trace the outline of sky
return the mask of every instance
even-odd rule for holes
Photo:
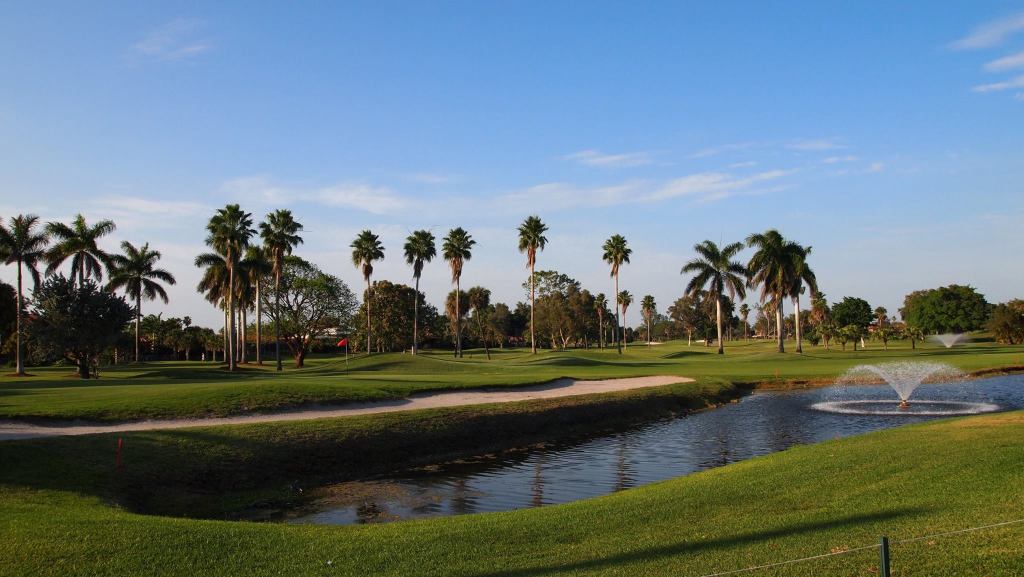
[[[387,251],[373,278],[411,283],[411,270],[400,255],[404,236],[426,227],[439,236],[462,225],[478,242],[461,282],[491,288],[494,302],[524,300],[525,257],[517,251],[516,226],[536,213],[551,227],[538,267],[565,272],[594,292],[613,292],[600,246],[612,233],[625,235],[634,253],[620,281],[637,299],[651,293],[663,312],[686,287],[680,270],[699,241],[734,242],[771,227],[814,250],[809,261],[830,301],[854,295],[895,312],[909,291],[955,283],[975,285],[993,303],[1024,296],[1020,259],[1024,246],[1024,4],[1004,2],[428,2],[190,2],[6,2],[0,32],[0,218],[32,212],[49,221],[114,219],[119,229],[102,244],[114,251],[123,239],[157,248],[176,279],[169,304],[145,303],[142,311],[192,317],[198,323],[218,327],[221,315],[196,293],[195,255],[205,251],[205,224],[215,209],[237,202],[258,221],[275,208],[290,208],[305,227],[299,254],[359,290],[363,279],[351,262],[349,243],[362,228],[379,233]],[[452,286],[446,264],[438,260],[426,266],[421,288],[436,306]],[[14,267],[3,267],[0,279],[14,279]],[[638,306],[627,322],[640,323]]]

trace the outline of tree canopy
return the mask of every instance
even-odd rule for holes
[[[966,332],[983,328],[992,308],[983,295],[970,286],[953,284],[949,286],[912,292],[905,297],[903,306],[900,310],[904,320],[908,325],[916,327],[927,333]]]
[[[871,324],[874,319],[873,309],[866,300],[859,298],[846,296],[840,301],[833,304],[831,314],[832,318],[837,326],[841,328],[852,326],[858,327],[865,330]]]

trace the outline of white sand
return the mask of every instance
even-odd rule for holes
[[[115,424],[90,424],[72,421],[64,425],[36,425],[15,421],[0,421],[0,440],[4,440],[104,433],[186,428],[190,427],[296,421],[444,407],[449,407],[564,397],[644,388],[693,381],[689,378],[674,376],[649,376],[642,377],[587,381],[580,381],[566,378],[534,386],[498,389],[451,391],[415,394],[405,399],[365,403],[353,403],[331,407],[234,416],[230,417],[139,421]]]

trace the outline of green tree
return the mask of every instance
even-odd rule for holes
[[[743,337],[746,341],[748,337],[748,333],[749,325],[748,320],[750,312],[750,307],[746,303],[742,303],[738,309],[743,327]]]
[[[244,268],[246,276],[246,283],[251,289],[251,306],[255,306],[256,321],[255,325],[256,333],[256,365],[262,365],[262,347],[263,343],[262,330],[264,313],[263,312],[262,286],[266,277],[273,272],[273,262],[268,250],[265,246],[249,246],[246,251],[244,262]]]
[[[468,310],[470,309],[467,292],[456,289],[449,292],[446,298],[445,305],[446,316],[449,321],[449,332],[451,336],[451,342],[457,355],[461,355],[461,324]]]
[[[282,341],[290,351],[296,368],[301,368],[308,353],[315,344],[332,330],[347,330],[358,305],[355,295],[342,280],[321,270],[313,264],[294,256],[287,256],[281,269],[280,292],[273,297],[281,306],[270,306],[272,302],[265,302],[276,331],[282,335]],[[262,298],[269,301],[269,296],[264,294]]]
[[[978,293],[973,287],[955,284],[934,289],[913,292],[905,297],[903,306],[900,310],[901,316],[908,325],[917,327],[928,333],[959,333],[981,329],[987,320],[991,311],[991,306],[982,294]]]
[[[133,316],[132,309],[123,298],[102,290],[91,280],[84,280],[77,283],[61,275],[49,279],[34,292],[34,307],[35,319],[31,327],[30,336],[36,349],[45,354],[61,356],[77,366],[80,378],[87,379],[91,377],[91,368],[98,360],[100,353],[116,343],[122,331]]]
[[[747,265],[750,286],[761,286],[760,302],[773,301],[776,320],[778,352],[784,353],[783,308],[783,299],[792,294],[797,274],[796,267],[804,249],[796,243],[786,240],[775,228],[762,233],[751,234],[746,240],[747,246],[757,249]]]
[[[38,230],[39,216],[29,214],[12,217],[8,226],[3,226],[0,222],[0,256],[7,265],[15,264],[17,268],[17,298],[16,345],[16,376],[25,376],[24,363],[24,317],[23,270],[27,270],[32,279],[34,288],[38,289],[40,285],[40,275],[38,267],[44,257],[49,238],[47,232]]]
[[[455,292],[461,295],[460,284],[464,263],[470,260],[472,255],[472,248],[476,243],[468,232],[458,227],[449,231],[448,235],[443,239],[442,250],[442,256],[449,265],[452,275],[452,282],[456,285]],[[455,307],[454,316],[455,328],[455,356],[462,358],[461,322],[464,311],[462,298],[453,299]]]
[[[713,241],[706,240],[695,245],[694,250],[698,256],[684,265],[680,274],[695,274],[686,287],[687,294],[696,296],[706,288],[716,302],[716,321],[718,344],[718,354],[724,354],[722,309],[721,304],[722,297],[727,291],[731,300],[745,297],[745,280],[748,270],[741,264],[732,259],[744,248],[741,243],[732,243],[720,249]]]
[[[648,346],[650,346],[651,340],[651,326],[653,318],[656,313],[656,303],[654,297],[651,295],[645,295],[641,301],[641,307],[642,315],[645,321],[647,332],[647,338]]]
[[[916,349],[916,343],[919,341],[923,341],[925,337],[923,331],[918,327],[911,326],[907,325],[902,333],[911,341],[912,349]]]
[[[692,340],[693,334],[701,330],[702,319],[702,315],[700,311],[700,304],[698,295],[688,294],[677,299],[668,309],[669,317],[679,326],[681,330],[687,334],[688,346],[692,346]]]
[[[812,298],[812,307],[810,313],[810,320],[816,331],[824,343],[825,350],[829,350],[830,340],[836,335],[836,325],[832,318],[831,310],[829,306],[825,295],[819,291],[814,291]]]
[[[111,264],[110,256],[97,246],[99,239],[114,232],[117,228],[113,221],[103,220],[91,226],[87,225],[83,215],[78,214],[70,226],[57,222],[48,223],[46,229],[54,243],[46,253],[48,275],[53,274],[59,266],[68,259],[71,259],[71,278],[81,284],[87,278],[94,278],[97,282],[102,281],[104,267],[109,271]]]
[[[835,322],[840,327],[845,327],[851,325],[859,326],[864,332],[874,319],[873,310],[866,300],[858,298],[846,296],[839,302],[833,304],[832,308],[831,315]]]
[[[1002,303],[995,306],[989,319],[986,324],[986,328],[991,331],[998,342],[1014,345],[1024,343],[1024,300],[1015,299],[1006,303]]]
[[[264,222],[259,225],[261,239],[265,248],[270,254],[275,289],[274,316],[278,316],[281,277],[286,257],[292,254],[295,247],[304,241],[298,233],[303,229],[303,225],[295,220],[290,210],[279,209],[271,213],[268,213]],[[281,356],[281,336],[279,330],[279,325],[275,325],[275,348],[276,370],[280,372],[283,368]]]
[[[366,325],[367,329],[366,340],[366,351],[368,355],[372,352],[371,341],[372,336],[371,329],[371,311],[372,293],[371,278],[373,270],[373,262],[384,259],[384,248],[378,237],[369,230],[363,230],[350,245],[352,249],[352,262],[356,267],[361,269],[367,287],[365,296],[366,308]]]
[[[491,355],[488,347],[487,336],[485,326],[488,307],[490,306],[490,290],[479,286],[475,286],[470,288],[467,292],[469,306],[472,310],[472,314],[477,322],[477,327],[478,335],[482,341],[487,359],[491,361]]]
[[[530,323],[531,353],[537,354],[535,327],[535,270],[537,251],[543,251],[547,243],[547,239],[543,234],[549,229],[538,216],[529,216],[519,227],[519,252],[527,254],[527,266],[530,270],[530,306],[531,310]]]
[[[794,243],[793,252],[793,283],[789,296],[793,298],[795,314],[794,323],[796,339],[796,352],[802,355],[802,330],[800,296],[803,292],[805,284],[811,295],[815,294],[818,290],[816,275],[807,263],[807,257],[811,254],[812,246],[805,247]]]
[[[622,338],[623,346],[627,346],[628,344],[626,340],[626,316],[628,308],[633,302],[633,296],[626,290],[619,292],[617,301],[622,311]]]
[[[857,342],[865,336],[866,332],[865,326],[852,323],[841,327],[838,332],[838,336],[842,344],[843,349],[845,352],[845,346],[847,342],[852,341],[855,353],[857,350]]]
[[[110,257],[111,269],[107,290],[115,291],[123,289],[128,297],[135,302],[135,362],[140,362],[139,337],[140,320],[142,316],[141,305],[143,298],[151,301],[159,298],[165,303],[169,302],[165,288],[160,283],[172,285],[177,284],[174,277],[169,271],[155,267],[161,256],[161,252],[150,249],[148,243],[139,248],[124,240],[121,245],[123,253]]]
[[[404,248],[404,254],[407,264],[413,265],[413,274],[415,281],[415,294],[419,295],[419,284],[424,264],[431,262],[437,253],[434,234],[427,230],[417,230],[408,236]],[[414,301],[414,309],[412,355],[418,354],[419,342],[419,315],[418,311],[419,301],[418,296]]]
[[[207,245],[213,248],[223,259],[228,275],[227,308],[229,316],[228,351],[235,351],[237,342],[235,333],[236,291],[238,286],[236,275],[236,267],[249,243],[249,239],[254,233],[251,214],[242,210],[238,204],[230,204],[221,209],[218,209],[207,225],[208,236],[206,240]],[[236,368],[236,358],[234,352],[228,356],[228,369],[233,372]],[[203,266],[197,257],[196,266]]]
[[[628,247],[626,239],[620,235],[616,234],[605,241],[603,248],[603,260],[611,266],[611,275],[614,279],[614,295],[620,295],[619,284],[619,274],[621,266],[630,262],[630,256],[633,250]],[[624,323],[620,321],[619,314],[620,309],[617,303],[616,310],[616,327],[623,326]],[[616,343],[619,354],[622,354],[622,346],[618,334],[618,329],[616,329]],[[623,311],[623,318],[625,314]]]
[[[594,306],[598,316],[599,326],[598,343],[599,348],[605,348],[604,335],[604,315],[608,305],[608,301],[606,295],[603,293],[598,293],[595,298]]]

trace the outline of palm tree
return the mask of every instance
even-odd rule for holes
[[[777,230],[771,229],[763,233],[752,234],[745,240],[748,246],[756,249],[747,266],[749,273],[749,286],[761,286],[760,297],[761,302],[773,301],[776,319],[778,352],[784,352],[784,345],[782,325],[783,309],[783,298],[791,294],[796,275],[794,268],[802,247],[783,238]]]
[[[262,324],[263,314],[261,294],[263,279],[273,271],[273,264],[266,246],[249,246],[244,261],[247,280],[252,289],[252,300],[255,304],[256,324],[256,365],[262,365]]]
[[[686,287],[687,294],[699,297],[701,291],[706,287],[707,291],[716,301],[716,319],[718,346],[718,354],[724,354],[722,309],[721,304],[724,293],[728,292],[730,298],[735,300],[738,295],[741,299],[745,297],[745,279],[748,271],[743,265],[733,259],[743,248],[742,243],[732,243],[720,249],[713,241],[707,240],[694,246],[694,250],[699,256],[689,262],[681,269],[681,274],[695,274]]]
[[[378,237],[369,230],[363,230],[350,245],[352,249],[352,260],[354,265],[361,270],[367,285],[366,298],[367,347],[366,351],[369,356],[371,350],[371,281],[373,269],[372,262],[384,259],[384,248]]]
[[[594,305],[599,317],[599,348],[604,348],[603,316],[608,304],[607,298],[604,293],[599,293],[595,296]]]
[[[484,322],[483,318],[490,303],[490,290],[480,286],[476,286],[469,289],[467,293],[468,297],[468,303],[477,319],[479,333],[484,346],[487,359],[491,361],[491,357],[484,328]]]
[[[622,264],[628,264],[632,250],[628,248],[626,239],[622,235],[615,234],[604,242],[603,249],[603,260],[611,266],[611,275],[614,279],[615,295],[619,295],[619,270]],[[619,354],[622,352],[618,332],[616,330],[616,343]],[[621,326],[621,322],[619,319],[619,307],[617,304],[616,309],[616,317],[617,325]]]
[[[641,301],[641,311],[646,323],[647,335],[647,341],[649,347],[651,344],[651,323],[656,310],[656,305],[654,297],[651,295],[645,295]]]
[[[39,216],[29,214],[10,218],[10,225],[5,228],[0,220],[0,256],[7,265],[13,264],[17,266],[16,376],[25,376],[23,357],[22,330],[24,312],[23,295],[23,267],[27,270],[32,278],[34,287],[39,288],[40,276],[38,269],[39,261],[44,258],[44,252],[49,241],[46,231],[37,231]]]
[[[748,329],[749,327],[748,320],[750,312],[750,307],[746,303],[742,303],[739,308],[739,312],[744,326],[743,335],[745,342],[748,337]]]
[[[417,230],[408,236],[403,249],[407,264],[413,265],[413,273],[415,281],[414,310],[414,334],[412,350],[413,355],[418,354],[418,316],[419,284],[424,264],[430,262],[437,254],[434,234],[427,230]]]
[[[123,254],[111,256],[112,269],[106,290],[115,291],[123,288],[126,295],[133,299],[136,305],[135,334],[135,362],[140,362],[140,340],[141,304],[143,297],[147,300],[154,300],[159,297],[164,303],[168,303],[168,296],[161,282],[171,285],[177,284],[174,276],[164,269],[156,268],[156,263],[161,259],[161,252],[149,249],[148,242],[139,248],[124,240],[121,244]]]
[[[547,243],[547,239],[543,234],[549,229],[536,215],[527,217],[519,227],[519,252],[527,254],[527,266],[530,270],[530,320],[531,350],[532,354],[536,354],[537,350],[535,335],[535,269],[537,250],[543,251]]]
[[[626,337],[626,313],[629,307],[633,302],[633,297],[627,290],[623,290],[618,295],[617,301],[622,311],[622,324],[621,329],[623,346],[627,346]]]
[[[229,276],[227,264],[223,256],[213,253],[205,253],[196,257],[195,261],[196,267],[206,267],[203,275],[196,289],[205,296],[206,300],[223,310],[224,314],[223,341],[224,362],[227,362],[227,356],[230,349],[228,309]]]
[[[793,250],[793,283],[790,294],[794,301],[795,314],[796,352],[802,355],[802,331],[800,297],[803,292],[805,282],[813,296],[818,290],[815,274],[806,263],[807,257],[811,252],[812,247],[803,247],[796,244]]]
[[[304,241],[297,233],[303,229],[303,225],[294,219],[290,210],[279,209],[272,213],[268,213],[264,222],[259,224],[260,234],[264,246],[270,255],[275,283],[275,301],[274,305],[275,333],[275,355],[277,372],[283,370],[281,355],[280,322],[279,310],[280,306],[280,285],[284,269],[285,257],[292,254],[293,248]]]
[[[449,264],[452,274],[452,280],[456,286],[456,294],[459,293],[460,281],[464,262],[471,259],[471,251],[476,242],[469,233],[460,227],[458,227],[449,231],[448,235],[443,239],[442,250],[443,257]],[[455,301],[456,337],[456,349],[454,354],[458,357],[462,357],[460,303],[458,297]]]
[[[46,227],[47,233],[56,243],[46,252],[47,274],[53,274],[64,261],[70,258],[72,278],[77,278],[79,286],[84,283],[85,278],[91,277],[98,281],[102,280],[104,267],[109,271],[111,267],[110,256],[98,247],[98,239],[115,231],[116,226],[111,220],[103,220],[89,227],[80,213],[69,226],[58,222],[49,222]]]
[[[228,273],[229,281],[227,294],[229,319],[229,349],[232,353],[229,357],[228,368],[233,372],[236,368],[234,351],[236,350],[235,321],[236,292],[238,284],[236,280],[236,267],[249,243],[249,239],[255,232],[252,226],[251,214],[243,211],[238,204],[230,204],[217,211],[207,224],[208,237],[206,243],[213,248],[222,256]],[[195,265],[201,266],[199,257]]]

